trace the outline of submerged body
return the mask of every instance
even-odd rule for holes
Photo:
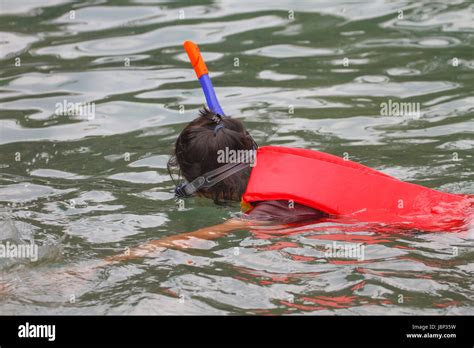
[[[144,256],[160,248],[185,248],[192,247],[191,239],[196,238],[210,240],[220,238],[236,230],[280,224],[290,224],[311,221],[338,221],[342,223],[365,222],[378,225],[379,229],[387,226],[404,229],[433,232],[459,231],[466,227],[472,215],[472,209],[474,200],[472,196],[446,193],[402,181],[357,163],[345,160],[333,155],[311,150],[269,146],[259,148],[257,155],[257,165],[251,170],[248,182],[241,204],[244,214],[241,219],[234,218],[218,225],[207,227],[191,232],[151,241],[133,250],[127,254],[109,258],[106,262],[114,262],[131,258]]]

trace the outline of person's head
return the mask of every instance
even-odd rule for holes
[[[174,156],[169,160],[169,165],[178,167],[181,174],[189,183],[200,176],[227,164],[218,162],[219,150],[254,150],[255,143],[246,130],[242,122],[237,119],[228,117],[221,117],[206,108],[199,110],[199,117],[190,122],[179,135],[175,143]],[[247,168],[228,177],[211,187],[200,189],[197,193],[212,199],[217,203],[228,200],[239,201],[244,192],[248,182],[251,169]]]

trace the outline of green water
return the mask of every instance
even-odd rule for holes
[[[352,159],[404,180],[449,192],[474,194],[474,92],[474,22],[472,1],[181,1],[1,1],[0,6],[0,237],[4,243],[32,240],[40,246],[38,262],[0,258],[0,314],[474,314],[474,259],[472,227],[458,233],[378,233],[368,229],[355,232],[341,224],[314,225],[275,234],[243,230],[214,241],[195,241],[194,249],[165,251],[147,259],[125,262],[97,272],[86,271],[103,258],[148,241],[220,223],[238,211],[239,206],[215,206],[209,199],[187,199],[184,210],[177,208],[166,166],[174,141],[187,122],[193,119],[205,100],[181,46],[185,39],[199,43],[224,110],[235,117],[241,117],[259,145],[280,145],[315,149]],[[323,250],[334,241],[365,244],[365,260],[327,258]],[[419,103],[419,115],[381,115],[381,103],[396,102]],[[95,111],[87,117],[58,114],[55,109],[63,102],[94,103]]]

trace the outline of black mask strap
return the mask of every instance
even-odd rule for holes
[[[194,179],[191,183],[183,183],[176,187],[175,192],[177,197],[183,198],[192,196],[195,193],[200,189],[205,188],[211,187],[230,176],[250,166],[250,163],[229,163],[220,167]]]

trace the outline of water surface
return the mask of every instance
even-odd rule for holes
[[[242,230],[215,241],[193,241],[195,249],[165,251],[147,258],[111,266],[98,272],[87,271],[101,259],[145,242],[223,222],[238,211],[238,205],[216,207],[209,199],[187,199],[184,209],[177,209],[166,167],[173,143],[183,126],[195,117],[205,99],[183,52],[182,41],[191,39],[200,45],[225,112],[243,119],[259,145],[280,145],[315,149],[351,159],[408,181],[449,192],[474,194],[474,114],[473,5],[471,1],[192,1],[16,1],[2,1],[0,8],[0,237],[3,242],[36,242],[41,248],[38,262],[0,259],[3,289],[0,298],[1,314],[474,314],[474,245],[472,228],[456,233],[426,233],[418,231],[387,231],[330,223],[275,230]],[[390,101],[421,103],[420,117],[380,116],[380,104]],[[327,257],[324,249],[333,242],[365,245],[365,260]],[[58,102],[95,103],[94,117],[81,117],[55,114]]]

